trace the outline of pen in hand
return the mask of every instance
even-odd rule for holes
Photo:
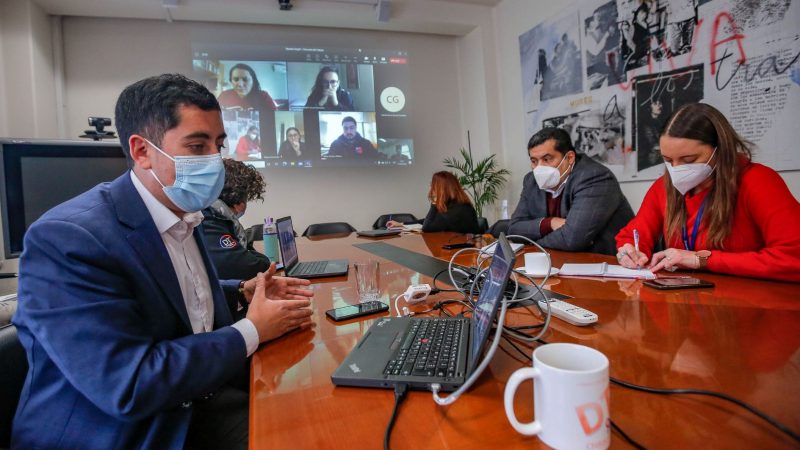
[[[0,279],[5,278],[14,278],[18,276],[18,274],[16,273],[0,273]]]
[[[634,229],[633,231],[634,245],[636,253],[636,255],[637,269],[641,268],[638,262],[639,246],[640,236],[639,238],[639,233],[637,229]]]

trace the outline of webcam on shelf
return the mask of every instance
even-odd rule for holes
[[[103,139],[111,139],[117,137],[113,131],[105,131],[104,126],[109,126],[113,123],[110,118],[98,117],[88,117],[88,125],[95,127],[95,130],[85,130],[85,134],[80,136],[82,138],[90,138],[96,141],[100,141]]]
[[[281,11],[287,11],[291,10],[293,6],[291,2],[291,0],[278,0],[279,5]]]

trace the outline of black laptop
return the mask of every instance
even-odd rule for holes
[[[277,220],[276,224],[281,255],[282,262],[287,276],[302,278],[315,278],[345,275],[348,271],[348,260],[344,259],[303,262],[298,261],[298,255],[293,227],[291,217],[285,217]]]
[[[515,255],[503,233],[500,234],[498,247],[486,276],[472,317],[435,317],[431,318],[391,317],[379,318],[370,328],[330,378],[335,385],[348,386],[392,388],[398,383],[406,383],[412,388],[428,390],[433,383],[439,383],[443,390],[451,391],[457,389],[479,365],[481,354],[514,264]]]

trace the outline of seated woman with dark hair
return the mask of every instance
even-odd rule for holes
[[[238,219],[243,215],[247,207],[247,202],[258,199],[262,200],[266,184],[256,169],[241,162],[226,158],[222,160],[225,168],[225,183],[219,198],[210,206],[202,211],[204,218],[202,225],[205,243],[212,262],[220,279],[248,279],[255,277],[257,273],[266,271],[270,265],[269,258],[253,249],[252,242],[248,242],[243,228]]]
[[[319,71],[305,106],[308,108],[317,108],[325,110],[352,111],[354,110],[353,100],[351,94],[340,87],[339,75],[337,69],[329,66],[325,66]]]
[[[245,110],[254,109],[260,111],[273,111],[277,109],[276,103],[267,91],[261,89],[261,86],[253,68],[246,64],[240,63],[231,67],[229,71],[229,81],[233,88],[223,91],[218,98],[218,102],[222,108],[240,108]]]
[[[440,171],[433,175],[428,197],[431,202],[430,210],[421,222],[423,226],[423,232],[449,231],[463,233],[479,233],[480,229],[476,212],[468,196],[456,177],[448,171]],[[389,220],[386,224],[387,228],[402,226],[404,224]]]
[[[308,159],[310,156],[305,144],[301,139],[301,134],[298,128],[294,127],[290,127],[286,129],[286,140],[281,143],[278,154],[281,159],[290,160]]]

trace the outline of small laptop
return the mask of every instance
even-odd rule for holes
[[[301,278],[315,278],[345,275],[348,271],[348,260],[344,259],[303,262],[298,261],[298,255],[293,227],[291,217],[285,217],[277,220],[276,225],[282,261],[285,271],[286,276]]]
[[[401,234],[401,230],[397,229],[379,229],[375,230],[365,230],[357,231],[357,235],[365,237],[377,237],[392,236]]]
[[[378,319],[370,328],[331,377],[333,384],[345,386],[391,388],[400,383],[404,383],[415,389],[430,389],[431,384],[438,383],[444,391],[452,391],[460,387],[478,365],[485,344],[515,261],[515,255],[503,233],[500,234],[498,246],[480,292],[472,317],[439,317],[427,318],[405,317],[385,317]]]

